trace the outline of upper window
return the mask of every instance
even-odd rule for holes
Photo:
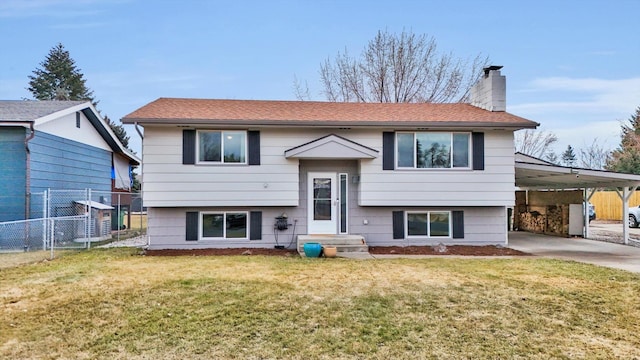
[[[470,133],[434,132],[401,132],[397,134],[397,168],[470,168]]]
[[[198,131],[197,140],[198,144],[197,148],[198,152],[197,157],[199,163],[223,163],[246,164],[246,156],[247,140],[246,132],[242,131],[204,131]]]

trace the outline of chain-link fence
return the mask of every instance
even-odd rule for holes
[[[146,238],[146,210],[142,205],[140,194],[130,193],[91,191],[91,189],[79,190],[68,190],[50,189],[44,192],[30,194],[27,203],[29,212],[23,216],[31,219],[4,222],[0,222],[0,252],[19,252],[50,251],[53,258],[56,249],[84,249],[99,244],[135,237]]]
[[[25,220],[4,222],[0,223],[0,251],[19,251],[42,250],[47,250],[47,219],[33,219],[31,220]]]
[[[110,214],[111,233],[115,241],[135,237],[146,236],[147,230],[147,219],[146,208],[143,207],[141,194],[137,193],[109,192],[104,192],[95,191],[91,193],[93,201],[107,202],[111,205]]]

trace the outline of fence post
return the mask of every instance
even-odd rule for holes
[[[92,222],[92,218],[91,216],[92,212],[92,208],[91,203],[92,205],[92,198],[91,189],[90,187],[87,191],[88,203],[87,201],[88,207],[88,236],[86,244],[86,249],[90,249],[91,238],[92,232],[91,228]]]
[[[55,230],[55,220],[53,219],[45,219],[44,221],[48,224],[50,231],[50,235],[49,233],[50,239],[50,260],[54,260],[54,251],[55,237],[55,233],[54,228]]]
[[[42,195],[42,215],[43,219],[42,234],[43,246],[46,248],[43,250],[46,250],[47,242],[48,227],[49,225],[47,220],[46,219],[47,194],[47,191],[45,190]]]
[[[117,239],[119,242],[120,238],[120,232],[123,224],[121,224],[121,215],[120,217],[121,209],[121,197],[120,193],[117,193],[117,209],[116,213],[117,221]]]

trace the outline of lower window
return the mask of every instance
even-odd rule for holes
[[[200,238],[204,240],[211,239],[247,239],[247,224],[248,214],[245,212],[200,212],[201,219]]]
[[[408,212],[406,217],[407,221],[407,235],[413,237],[451,237],[451,213],[447,211],[429,211],[427,212]]]

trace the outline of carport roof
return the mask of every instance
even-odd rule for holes
[[[517,152],[515,164],[515,185],[520,188],[539,189],[569,189],[592,188],[635,187],[640,186],[640,175],[626,174],[608,171],[588,169],[555,165],[540,159],[523,154]]]

